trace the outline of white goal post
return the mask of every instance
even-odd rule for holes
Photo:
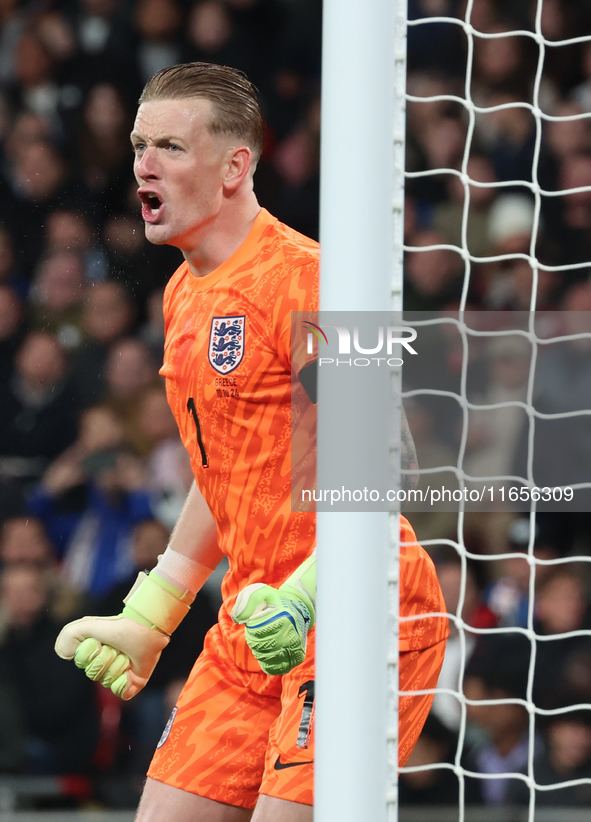
[[[327,311],[385,311],[401,308],[402,280],[406,2],[402,0],[324,0],[323,23],[322,115],[320,241],[322,247],[320,309]],[[315,822],[384,822],[395,819],[397,759],[397,627],[398,598],[397,589],[398,526],[390,529],[388,513],[317,513],[318,548],[317,680],[315,808]],[[332,423],[323,417],[322,382],[320,378],[318,422],[318,486],[323,487],[323,469],[332,456],[323,449],[322,428]],[[384,461],[389,462],[388,443],[384,442]]]
[[[472,27],[475,0],[467,0],[463,17],[429,17],[408,21],[408,26],[441,25],[458,27],[466,36],[466,70],[463,94],[437,94],[425,97],[407,95],[407,100],[419,106],[431,103],[454,103],[463,110],[467,127],[462,159],[459,166],[407,172],[407,180],[448,175],[458,178],[464,191],[459,244],[447,243],[407,247],[406,252],[419,254],[439,249],[452,251],[460,256],[463,264],[463,283],[457,316],[463,333],[471,336],[464,322],[474,264],[525,261],[531,270],[531,285],[528,308],[530,317],[526,334],[531,350],[527,379],[527,395],[523,404],[528,420],[527,457],[522,486],[531,489],[526,538],[520,553],[474,554],[465,543],[465,506],[460,502],[457,515],[457,536],[455,540],[433,539],[422,543],[431,550],[445,543],[457,553],[462,567],[462,585],[457,608],[450,616],[458,635],[460,650],[458,681],[447,693],[459,703],[460,714],[458,743],[454,761],[438,763],[435,767],[454,770],[459,782],[459,806],[453,818],[462,822],[469,814],[464,803],[464,783],[468,775],[483,780],[511,778],[527,787],[530,803],[521,810],[519,818],[531,822],[538,820],[582,819],[589,810],[538,808],[536,798],[558,790],[591,785],[590,777],[559,777],[550,784],[536,779],[536,741],[539,718],[566,717],[576,711],[591,711],[591,700],[575,700],[567,706],[546,708],[535,703],[534,682],[536,656],[541,646],[576,637],[591,637],[591,632],[585,627],[563,633],[540,634],[535,623],[537,570],[564,567],[573,562],[587,568],[591,560],[590,554],[575,550],[572,555],[543,559],[534,553],[539,508],[534,479],[534,447],[536,426],[541,419],[589,418],[591,407],[545,415],[537,406],[534,390],[537,363],[549,340],[541,338],[534,322],[534,313],[538,307],[540,275],[545,272],[575,275],[590,266],[589,260],[552,264],[538,260],[537,247],[542,227],[541,215],[543,198],[559,198],[591,190],[588,184],[548,191],[541,185],[539,172],[544,128],[547,124],[590,119],[591,113],[588,109],[579,113],[557,113],[542,106],[542,85],[546,54],[556,49],[591,42],[591,31],[579,31],[574,38],[548,40],[543,31],[544,0],[531,0],[531,30],[506,27],[499,31],[483,32]],[[529,565],[529,585],[525,625],[474,629],[462,619],[466,590],[466,562],[476,560],[490,566],[521,556]],[[530,111],[535,125],[530,179],[505,179],[483,183],[470,178],[468,168],[478,116],[512,110]],[[463,692],[462,680],[469,654],[466,640],[469,635],[493,634],[520,635],[527,638],[531,649],[525,698],[470,701]],[[468,707],[510,704],[520,704],[528,714],[527,761],[520,769],[508,767],[488,774],[469,772],[463,759]],[[529,250],[491,256],[477,255],[469,245],[468,234],[471,189],[490,188],[499,193],[517,187],[528,191],[533,203]],[[475,42],[513,37],[525,38],[537,48],[531,99],[487,105],[473,99],[472,80]],[[456,396],[463,418],[457,463],[452,468],[461,485],[471,479],[465,465],[469,413],[486,407],[473,403],[466,391],[467,354],[463,350],[461,390]],[[482,808],[472,818],[483,819],[501,818],[506,808]],[[549,339],[555,344],[576,340],[577,334],[571,333]],[[591,468],[588,464],[587,475],[578,487],[590,488]],[[583,323],[580,339],[589,339],[590,326]],[[404,770],[417,771],[433,768],[433,764]],[[497,405],[498,409],[519,403],[504,402]],[[443,821],[453,817],[440,815]]]
[[[539,167],[545,125],[591,118],[591,112],[566,114],[544,110],[541,99],[545,54],[559,47],[591,42],[591,31],[566,40],[547,40],[542,29],[543,0],[532,0],[532,30],[477,31],[471,23],[476,0],[467,0],[461,17],[435,16],[408,21],[407,0],[324,0],[321,173],[321,310],[374,311],[402,308],[403,201],[405,180],[447,175],[460,181],[464,194],[459,241],[403,248],[410,254],[450,250],[461,257],[463,273],[458,319],[464,341],[471,335],[464,318],[475,264],[524,260],[532,271],[528,308],[531,318],[525,336],[531,345],[527,397],[522,403],[529,424],[524,487],[534,487],[534,436],[539,419],[578,417],[591,414],[591,408],[545,415],[536,406],[534,392],[536,364],[547,341],[538,337],[533,317],[538,305],[539,284],[543,272],[575,274],[591,266],[589,261],[554,264],[537,258],[543,199],[591,191],[588,185],[548,191],[540,184]],[[316,758],[316,822],[396,822],[399,811],[397,793],[398,520],[396,515],[357,513],[318,513],[318,580]],[[542,560],[534,554],[539,505],[532,495],[528,511],[528,537],[520,554],[473,554],[465,542],[466,510],[459,502],[455,538],[435,538],[421,543],[429,550],[445,545],[456,553],[463,573],[458,605],[449,618],[460,640],[459,683],[446,691],[460,705],[459,738],[454,761],[405,768],[406,772],[436,768],[452,770],[459,780],[459,806],[453,816],[433,815],[442,820],[467,818],[463,791],[466,777],[494,780],[508,776],[521,781],[529,790],[529,803],[518,818],[534,822],[561,818],[536,810],[536,794],[591,782],[587,777],[549,785],[536,782],[534,745],[538,720],[578,709],[591,710],[591,701],[553,709],[535,705],[533,688],[536,653],[540,645],[574,636],[591,636],[589,629],[548,636],[538,634],[534,622],[537,570],[544,566],[563,566],[576,561],[589,567],[591,556],[579,552],[571,556]],[[485,775],[468,771],[463,756],[469,706],[520,703],[529,716],[528,750],[525,770]],[[520,556],[529,564],[529,597],[525,627],[472,628],[463,618],[468,560],[477,560],[490,568],[510,557]],[[468,166],[479,116],[522,108],[530,113],[536,126],[530,179],[481,182],[470,178]],[[519,633],[530,642],[531,652],[526,698],[471,701],[463,694],[462,679],[469,655],[469,635]],[[466,73],[463,92],[422,97],[406,94],[406,29],[427,24],[458,27],[466,36]],[[478,256],[469,245],[470,190],[487,187],[501,193],[518,185],[528,192],[533,205],[530,248],[525,252]],[[527,37],[537,50],[531,100],[486,106],[472,96],[472,76],[475,41]],[[453,103],[465,113],[466,137],[461,161],[456,166],[404,172],[406,100],[416,105]],[[469,413],[489,406],[477,405],[466,391],[467,350],[464,346],[461,387],[455,396],[463,418],[457,462],[449,467],[462,487],[471,480],[466,462]],[[323,417],[320,402],[318,428],[318,485],[323,488],[322,473],[330,455],[323,450],[322,429],[331,422]],[[502,818],[494,808],[483,809],[477,819]],[[437,9],[447,4],[434,2],[424,6]],[[499,402],[494,409],[514,404]]]

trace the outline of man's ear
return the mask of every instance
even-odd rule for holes
[[[227,191],[231,192],[235,191],[250,173],[253,157],[251,149],[246,146],[239,146],[228,149],[228,158],[226,170],[224,177],[224,186]]]

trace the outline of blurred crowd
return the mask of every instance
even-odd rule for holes
[[[152,568],[165,547],[193,478],[158,372],[163,353],[162,289],[183,258],[177,250],[146,243],[134,181],[129,136],[143,84],[158,70],[179,61],[206,60],[243,69],[258,88],[268,125],[265,149],[255,180],[261,203],[287,223],[315,238],[318,234],[320,2],[313,0],[7,0],[0,4],[0,498],[0,775],[62,775],[60,801],[132,808],[137,801],[146,769],[180,688],[198,654],[219,605],[219,573],[202,593],[165,653],[149,685],[133,702],[123,703],[52,652],[59,626],[83,614],[117,614],[138,570]],[[39,797],[28,800],[38,807],[49,799]]]
[[[146,244],[133,179],[129,133],[141,87],[156,70],[179,61],[206,60],[242,68],[258,87],[269,131],[254,183],[262,206],[306,235],[318,238],[321,0],[4,0],[0,5],[0,650],[0,774],[74,775],[74,800],[133,807],[152,751],[220,602],[215,583],[203,592],[171,643],[147,688],[130,703],[122,703],[52,653],[59,626],[83,613],[116,614],[138,570],[152,567],[166,545],[192,475],[158,373],[163,351],[162,292],[181,259],[178,251]],[[577,265],[591,260],[591,192],[543,197],[538,226],[529,186],[490,187],[486,183],[535,180],[548,192],[591,184],[591,120],[543,121],[541,144],[536,142],[536,119],[528,109],[516,107],[477,115],[473,135],[465,108],[455,101],[408,104],[407,167],[409,171],[460,170],[469,133],[470,206],[464,232],[461,227],[466,188],[452,172],[428,174],[407,181],[406,245],[454,244],[479,259],[505,254],[503,261],[472,262],[466,297],[470,310],[591,310],[590,268]],[[591,642],[587,634],[555,640],[552,635],[590,628],[588,565],[551,565],[553,560],[591,553],[587,515],[551,513],[536,519],[533,580],[527,559],[530,519],[491,511],[464,520],[462,537],[474,558],[465,566],[439,545],[432,548],[450,613],[455,614],[463,590],[461,618],[472,628],[527,627],[530,611],[540,637],[531,682],[534,698],[550,710],[591,700]],[[525,769],[529,742],[536,745],[536,774],[544,784],[591,775],[591,717],[585,710],[529,720],[524,706],[517,702],[493,707],[468,704],[464,767],[485,775]],[[523,699],[527,693],[531,646],[522,634],[464,637],[453,626],[441,684],[478,699]],[[533,100],[538,48],[530,37],[476,38],[469,94],[479,107]],[[468,39],[459,25],[435,23],[409,28],[409,93],[420,97],[440,94],[464,97]],[[546,48],[538,105],[551,116],[591,114],[591,43]],[[434,250],[407,253],[404,296],[408,310],[457,310],[465,280],[465,261],[458,251]],[[490,403],[523,399],[532,352],[515,344],[494,346],[482,368],[471,368],[473,396]],[[500,420],[471,426],[466,448],[466,468],[478,477],[507,469],[518,449],[521,417],[508,407]],[[406,408],[423,467],[456,464],[458,423],[445,408],[416,399]],[[454,763],[459,732],[464,733],[463,704],[456,697],[440,696],[409,764]],[[474,0],[471,23],[484,33],[534,29],[534,0]],[[556,42],[591,30],[590,0],[544,0],[541,23],[545,38]],[[403,803],[457,802],[458,779],[451,768],[407,773],[400,779]],[[574,377],[555,353],[544,409],[564,411],[563,397],[577,386],[579,407],[591,408],[585,356]],[[527,789],[518,779],[468,780],[467,801],[495,804],[528,802]],[[456,514],[409,514],[421,538],[458,538]],[[409,0],[409,18],[465,15],[463,0]],[[590,800],[583,787],[539,793],[539,802],[583,805]],[[585,456],[591,439],[585,426],[570,426],[571,448]],[[521,257],[533,247],[543,264],[574,268],[537,272]],[[457,375],[457,347],[442,344],[436,348]]]
[[[456,100],[408,103],[406,168],[412,173],[406,188],[405,244],[416,249],[445,244],[458,248],[407,252],[405,264],[405,307],[411,311],[455,312],[464,298],[469,325],[481,331],[528,327],[515,312],[546,311],[537,329],[541,337],[591,331],[591,188],[563,196],[556,192],[591,185],[591,41],[562,45],[552,43],[591,34],[591,4],[586,0],[543,0],[539,22],[546,44],[541,65],[539,45],[529,36],[502,36],[513,30],[534,32],[539,3],[530,0],[474,0],[470,22],[476,30],[496,37],[474,37],[473,62],[462,26],[437,22],[409,27],[408,92],[417,98],[441,95],[470,99],[479,109],[509,106],[475,113],[473,129],[467,108]],[[408,764],[423,768],[400,776],[401,804],[457,804],[459,794],[458,765],[479,776],[465,778],[465,802],[495,806],[528,805],[531,791],[523,778],[498,776],[509,773],[527,775],[529,750],[533,750],[535,779],[543,787],[581,778],[589,781],[563,788],[536,791],[536,806],[587,806],[591,797],[591,709],[571,707],[591,703],[591,562],[591,500],[584,496],[575,510],[530,514],[487,510],[466,514],[458,527],[458,514],[445,509],[409,512],[419,538],[435,540],[429,548],[436,563],[449,613],[455,616],[439,686],[458,693],[437,695],[428,721]],[[524,409],[514,404],[490,410],[496,403],[526,403],[531,373],[534,407],[547,415],[591,408],[591,347],[585,339],[539,348],[534,372],[532,343],[516,335],[484,341],[472,338],[468,346],[465,397],[490,408],[464,414],[453,398],[415,395],[404,404],[422,468],[457,465],[463,432],[463,470],[472,477],[526,476],[529,421]],[[588,416],[536,421],[532,469],[536,483],[551,486],[591,481],[591,427]],[[461,393],[462,340],[449,327],[427,333],[425,374],[405,368],[408,388],[431,387]],[[409,0],[409,19],[446,16],[466,20],[465,0]],[[454,473],[424,474],[420,486],[459,487]],[[435,544],[441,537],[465,545],[470,557],[463,563],[455,549]],[[536,214],[532,183],[542,189],[540,214]],[[562,270],[535,269],[524,256],[533,255],[544,265]],[[537,119],[530,109],[535,104],[546,115],[568,120]],[[532,700],[542,713],[529,713],[525,701]],[[471,181],[464,183],[457,173],[464,169]]]
[[[475,0],[470,23],[479,31],[496,36],[492,38],[473,37],[473,59],[468,72],[468,39],[460,25],[437,23],[409,27],[408,92],[415,97],[452,96],[470,100],[480,109],[511,106],[490,111],[476,112],[472,131],[466,107],[457,101],[408,102],[407,171],[428,173],[408,180],[406,207],[406,243],[418,248],[444,243],[466,248],[473,258],[533,253],[544,266],[570,266],[591,261],[590,191],[558,196],[555,192],[591,184],[591,111],[591,42],[546,47],[539,81],[539,47],[530,36],[503,36],[504,31],[534,31],[537,1]],[[563,271],[538,271],[535,279],[527,259],[505,259],[489,262],[472,261],[466,307],[481,310],[557,310],[572,310],[571,293],[584,282],[583,307],[588,307],[589,269],[585,267]],[[406,268],[405,306],[414,310],[437,310],[459,303],[466,269],[461,254],[447,249],[409,253]],[[543,0],[540,31],[548,41],[559,41],[591,33],[591,3],[562,0]],[[466,3],[459,0],[410,0],[409,19],[443,15],[465,19]],[[539,225],[535,220],[532,182],[543,190]],[[546,116],[570,119],[538,121],[531,108],[535,103]],[[465,185],[452,170],[460,171],[464,165],[472,184]],[[462,214],[466,198],[470,199],[463,239]],[[428,174],[435,169],[450,171]]]
[[[501,557],[485,553],[476,540],[466,546],[474,555],[463,564],[454,550],[438,548],[433,553],[449,614],[461,616],[462,628],[454,619],[438,686],[456,693],[437,693],[430,717],[409,762],[410,767],[422,766],[426,769],[401,775],[401,803],[406,804],[456,804],[460,784],[450,765],[460,765],[471,774],[465,777],[465,803],[495,806],[529,805],[530,788],[515,774],[528,775],[529,751],[533,751],[534,778],[543,787],[578,779],[591,780],[591,709],[579,706],[591,704],[591,613],[588,605],[591,577],[588,563],[577,561],[553,565],[551,561],[564,558],[570,535],[559,528],[555,517],[539,514],[534,528],[531,561],[527,559],[532,524],[528,515],[512,519],[505,530]],[[591,782],[536,793],[536,806],[587,806],[591,798]],[[541,712],[529,713],[525,702],[533,703]],[[536,633],[535,644],[525,632],[529,627]],[[438,768],[428,768],[435,763],[448,763]]]

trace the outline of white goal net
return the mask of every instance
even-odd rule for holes
[[[435,561],[450,615],[451,636],[431,715],[407,766],[400,773],[398,803],[392,798],[389,818],[432,820],[478,819],[573,820],[588,818],[591,795],[591,623],[588,609],[591,573],[591,4],[577,0],[410,0],[408,12],[408,47],[404,306],[415,327],[426,331],[426,372],[405,372],[403,400],[417,448],[420,470],[419,492],[405,512]]]

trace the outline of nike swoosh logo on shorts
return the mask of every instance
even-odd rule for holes
[[[274,766],[274,770],[280,770],[292,767],[305,765],[314,764],[314,760],[301,762],[282,763],[279,755]]]

